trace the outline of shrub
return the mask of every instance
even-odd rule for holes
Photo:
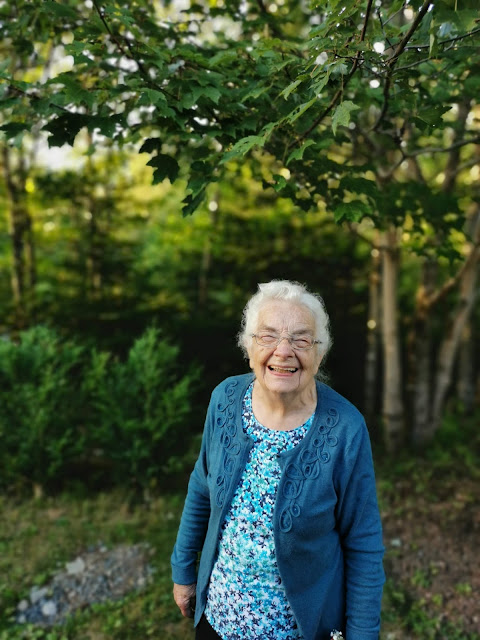
[[[178,455],[190,424],[191,398],[198,375],[193,369],[182,375],[178,360],[178,349],[162,338],[159,329],[151,328],[135,341],[124,362],[107,352],[91,351],[71,340],[64,340],[54,331],[45,327],[36,327],[22,333],[19,343],[0,342],[0,440],[1,488],[20,488],[31,485],[49,488],[80,484],[90,486],[96,483],[123,485],[132,483],[142,489],[161,484],[168,470],[172,455],[178,470]]]
[[[115,359],[105,353],[92,352],[90,365],[85,376],[83,388],[90,414],[87,421],[96,427],[96,436],[93,440],[100,456],[111,460],[117,483],[123,484],[126,480],[143,489],[159,484],[169,471],[169,461],[183,446],[190,429],[191,397],[194,385],[198,378],[198,372],[191,369],[181,377],[179,373],[179,349],[162,339],[158,328],[149,328],[132,346],[125,361]]]
[[[81,368],[83,348],[70,341],[64,341],[53,331],[42,325],[23,332],[19,343],[0,341],[0,457],[2,469],[0,481],[4,486],[32,484],[39,486],[52,483],[65,472],[65,464],[82,450],[83,442],[77,430],[76,417],[79,407],[77,371]]]

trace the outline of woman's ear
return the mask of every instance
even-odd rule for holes
[[[319,353],[317,357],[315,375],[317,374],[325,354],[323,353]]]

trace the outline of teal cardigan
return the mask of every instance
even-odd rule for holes
[[[274,541],[279,572],[298,625],[305,640],[329,640],[332,629],[342,631],[346,640],[378,640],[380,624],[380,609],[384,576],[382,561],[384,550],[369,437],[363,417],[353,405],[325,384],[317,382],[317,405],[313,424],[299,446],[278,455],[282,471],[274,511]],[[184,585],[197,583],[195,626],[199,621],[205,608],[210,575],[218,552],[219,533],[248,458],[253,443],[242,429],[242,399],[254,376],[247,374],[226,379],[213,391],[208,410],[200,453],[190,478],[186,500],[172,557],[172,576],[175,583]],[[201,550],[201,557],[197,572],[197,557]]]

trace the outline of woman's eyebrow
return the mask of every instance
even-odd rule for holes
[[[315,333],[308,327],[301,327],[290,333],[290,335],[294,335],[307,334],[312,335]],[[260,325],[258,329],[258,331],[269,331],[273,332],[278,333],[278,329],[270,326],[264,325]]]

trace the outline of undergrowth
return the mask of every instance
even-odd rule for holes
[[[193,637],[191,621],[182,618],[172,599],[169,560],[183,504],[183,495],[156,496],[145,502],[133,501],[130,496],[119,490],[83,498],[65,494],[35,499],[0,498],[0,640],[133,640],[153,638],[157,640],[186,640]],[[148,543],[154,551],[151,561],[154,570],[152,583],[141,591],[132,593],[123,600],[94,606],[73,615],[66,624],[50,629],[14,624],[16,606],[21,599],[27,598],[32,585],[48,584],[54,573],[89,547],[101,543],[110,549],[119,544]],[[429,450],[420,455],[402,454],[395,462],[383,460],[376,462],[381,509],[402,510],[415,496],[401,493],[402,482],[408,477],[408,486],[426,498],[437,499],[442,483],[460,481],[463,474],[471,478],[478,478],[479,460],[479,436],[476,431],[477,418],[462,419],[462,428],[447,419],[444,428]],[[381,640],[480,640],[480,635],[465,633],[460,622],[444,622],[441,615],[442,598],[438,595],[438,615],[430,613],[408,588],[409,580],[422,584],[429,576],[418,574],[400,583],[388,578],[385,589]]]

